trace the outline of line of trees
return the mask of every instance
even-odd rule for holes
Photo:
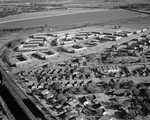
[[[32,27],[25,27],[11,28],[4,28],[0,29],[0,33],[11,32],[25,31],[28,30],[40,29],[40,28],[42,29],[49,26],[46,24],[42,26]]]
[[[134,2],[133,4],[121,5],[119,5],[119,8],[124,9],[131,9],[142,10],[140,9],[144,10],[142,9],[146,10],[150,10],[150,3],[137,3],[135,4]]]

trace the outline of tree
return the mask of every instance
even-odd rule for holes
[[[109,84],[110,87],[113,88],[115,87],[115,83],[114,79],[110,79]]]
[[[135,83],[131,80],[132,81],[127,82],[127,85],[130,87],[128,88],[135,87]]]
[[[144,99],[143,97],[139,96],[137,96],[137,98],[138,102],[142,103]]]
[[[150,92],[149,88],[146,92],[146,95],[149,101],[150,101]]]
[[[83,94],[88,93],[84,90],[83,86],[81,86],[77,89],[79,90],[79,94]]]
[[[122,103],[125,109],[126,108],[130,106],[130,102],[128,100],[124,100],[126,101],[122,101],[124,102]]]
[[[90,93],[94,93],[95,91],[95,87],[92,85],[88,85],[86,88],[89,94]]]
[[[84,114],[88,116],[90,116],[92,113],[92,111],[86,108],[84,108],[83,111]]]
[[[53,88],[57,90],[58,90],[62,89],[61,84],[60,82],[56,82],[53,84]]]
[[[132,87],[131,90],[133,95],[137,96],[141,93],[140,92],[136,87]]]
[[[99,116],[102,116],[105,110],[102,108],[98,108],[100,109],[96,109],[96,113],[97,112],[96,114]]]
[[[46,25],[45,23],[45,27],[48,27],[47,23]]]
[[[142,120],[144,119],[140,116],[136,116],[134,120]]]
[[[67,98],[62,94],[58,94],[56,98],[56,99],[62,103],[66,102],[67,100]]]
[[[71,94],[75,94],[76,90],[76,88],[77,87],[73,86],[69,88],[68,87],[68,92]]]
[[[95,100],[94,99],[94,96],[93,95],[89,95],[85,97],[91,101]]]
[[[123,119],[124,119],[128,117],[128,115],[125,110],[121,109],[118,113],[119,113],[119,117]]]

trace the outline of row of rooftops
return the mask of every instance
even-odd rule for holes
[[[88,38],[88,39],[91,38],[95,37],[98,34],[100,38],[102,38],[108,40],[119,40],[121,38],[120,34],[123,35],[127,34],[131,34],[132,32],[125,31],[119,30],[120,31],[110,32],[111,33],[107,32],[95,31],[96,32],[88,31],[83,31],[71,33],[59,33],[55,34],[49,33],[36,33],[32,35],[29,36],[29,39],[25,40],[24,42],[25,44],[20,45],[18,48],[19,51],[25,51],[32,50],[30,51],[37,50],[43,50],[47,49],[46,44],[47,44],[46,41],[47,41],[53,37],[55,37],[61,39],[61,41],[65,39],[68,40],[68,39],[72,39],[74,38],[78,40]],[[69,43],[64,41],[66,45],[67,44]],[[40,46],[37,45],[40,44]],[[41,45],[43,44],[44,46]],[[114,35],[115,34],[117,35]]]
[[[118,50],[125,49],[129,50],[127,49],[132,49],[137,50],[135,49],[143,48],[144,50],[148,48],[148,45],[150,45],[150,39],[148,38],[146,37],[148,36],[143,36],[145,37],[139,37],[135,39],[132,39],[131,41],[123,43],[123,44],[118,46],[117,49]]]
[[[16,65],[16,66],[29,63],[32,62],[33,58],[35,59],[33,55],[32,57],[33,54],[39,56],[39,58],[44,59],[42,60],[47,60],[58,55],[60,53],[53,51],[55,50],[49,49],[47,50],[46,48],[46,50],[42,52],[40,51],[35,51],[25,52],[21,53],[21,57],[20,55],[16,56],[16,60],[18,57],[23,60],[19,60],[18,58],[18,61],[14,63],[14,62],[11,63]]]
[[[33,34],[33,38],[26,39],[24,42],[26,44],[21,44],[18,49],[18,50],[22,52],[35,51],[48,51],[49,49],[48,43],[47,42],[50,38],[55,36],[57,38],[64,36],[69,36],[74,37],[72,36],[79,37],[86,36],[90,37],[89,36],[93,37],[97,37],[98,34],[99,39],[103,39],[107,41],[108,40],[118,40],[122,38],[122,36],[120,36],[120,34],[125,35],[130,35],[134,33],[126,30],[120,30],[113,32],[109,32],[93,31],[83,31],[71,33],[60,33],[56,34],[48,33],[37,33]],[[69,53],[72,53],[87,49],[88,48],[84,47],[84,43],[83,45],[73,44],[77,42],[73,39],[73,43],[72,41],[66,41],[63,39],[59,41],[67,42],[62,46],[62,50],[63,50]],[[134,43],[134,41],[131,41],[129,44],[134,44],[135,48],[136,46],[139,47],[135,44],[140,44],[143,42],[143,38],[142,40],[138,40],[138,43]],[[43,58],[43,54],[37,54],[40,56]],[[147,29],[142,29],[141,32],[145,30]],[[132,45],[130,46],[132,47],[133,47]],[[129,46],[127,47],[128,49],[129,47]],[[55,40],[57,40],[56,38]],[[143,45],[139,45],[141,46]]]

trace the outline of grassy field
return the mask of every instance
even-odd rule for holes
[[[116,19],[125,18],[136,17],[140,15],[141,14],[133,12],[122,10],[107,10],[105,11],[100,11],[88,12],[72,14],[64,15],[49,17],[50,16],[39,18],[25,19],[13,21],[9,21],[5,23],[0,24],[0,25],[4,26],[15,27],[25,27],[30,26],[28,27],[35,26],[42,26],[46,24],[49,25],[53,26],[58,25],[68,25],[73,24],[84,23],[96,21],[104,21]]]

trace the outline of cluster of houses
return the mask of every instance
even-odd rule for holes
[[[139,52],[146,50],[149,46],[150,44],[150,40],[149,42],[150,39],[145,36],[141,37],[138,38],[134,39],[133,39],[130,41],[125,43],[117,48],[118,52],[120,50],[124,51],[121,49],[132,50],[137,50]]]
[[[103,91],[100,92],[98,89],[103,88],[105,88],[106,83],[101,82],[96,83],[91,80],[82,80],[78,81],[78,79],[73,81],[69,80],[60,82],[57,81],[51,82],[45,79],[44,77],[48,75],[52,72],[59,75],[62,72],[62,69],[49,69],[45,68],[46,69],[38,69],[31,71],[33,70],[26,72],[20,72],[21,76],[22,76],[21,80],[23,80],[23,76],[28,79],[24,80],[28,87],[31,91],[37,98],[38,99],[44,103],[45,107],[49,110],[52,115],[59,119],[62,115],[65,115],[65,119],[69,119],[74,118],[81,120],[84,120],[84,118],[93,116],[93,120],[95,116],[99,116],[99,120],[106,120],[103,118],[107,118],[107,120],[111,120],[113,118],[109,117],[113,114],[109,110],[109,109],[105,103],[109,99],[106,95],[102,93]],[[103,71],[107,72],[112,69],[116,71],[120,71],[120,69],[123,73],[128,74],[129,71],[127,67],[109,66],[104,66],[96,69],[99,70],[99,71],[103,69]],[[145,67],[141,67],[137,69],[135,69],[131,72],[137,72],[141,73],[141,71],[143,72],[148,69]],[[122,95],[124,90],[120,89],[122,90],[115,90],[114,95]],[[71,73],[72,69],[71,69],[67,71],[69,72],[63,72],[68,74]],[[40,79],[32,80],[34,79],[37,74]],[[111,86],[111,84],[107,82],[107,86]],[[71,94],[66,94],[64,93],[68,92]],[[56,93],[61,90],[61,93]],[[43,78],[40,78],[41,74]],[[30,77],[32,78],[27,78],[26,76]],[[86,90],[82,88],[86,88],[88,90]],[[75,88],[75,92],[73,92],[74,90]],[[51,72],[46,72],[49,71]],[[103,99],[106,98],[108,99]]]
[[[113,65],[108,64],[96,66],[88,64],[92,61],[86,55],[81,57],[81,60],[77,58],[65,61],[61,61],[57,63],[54,63],[54,66],[44,65],[40,67],[37,67],[31,70],[27,70],[18,72],[19,79],[22,85],[26,85],[27,92],[32,93],[45,107],[55,118],[59,118],[69,120],[75,118],[78,120],[83,120],[87,117],[93,117],[93,120],[95,120],[95,116],[98,116],[97,120],[113,120],[110,114],[107,110],[101,99],[109,97],[102,92],[105,92],[111,90],[116,87],[117,82],[113,81],[107,83],[110,78],[119,79],[122,77],[137,76],[145,77],[150,75],[150,71],[149,66],[143,65],[139,67],[136,66],[134,70],[132,65]],[[85,31],[81,31],[77,33],[61,33],[55,34],[41,33],[33,34],[20,45],[17,50],[22,52],[16,58],[22,62],[26,61],[33,62],[32,57],[40,59],[45,61],[46,60],[51,59],[51,56],[57,56],[60,52],[75,53],[83,50],[88,49],[87,43],[90,44],[93,40],[96,44],[100,44],[101,41],[116,41],[129,36],[133,34],[138,34],[139,32],[143,32],[148,29],[142,29],[134,32],[130,32],[125,30],[120,30],[113,32]],[[144,35],[123,43],[119,45],[115,45],[110,48],[111,53],[127,53],[126,57],[127,56],[132,53],[136,51],[140,54],[148,48],[150,44],[150,35]],[[47,50],[41,50],[32,49],[32,45],[35,45],[37,49],[40,47],[47,47]],[[115,89],[114,95],[123,94],[124,96],[124,90],[121,89],[121,92]],[[25,46],[29,46],[29,49],[31,49],[24,52]],[[144,54],[149,56],[149,50]],[[110,58],[115,56],[114,54],[110,54]],[[88,55],[91,57],[95,57],[97,56]],[[110,102],[105,99],[104,102]],[[54,50],[53,48],[58,48]]]
[[[83,120],[87,118],[85,117],[89,117],[92,116],[94,119],[96,115],[97,117],[98,115],[99,120],[106,120],[103,118],[107,118],[107,120],[111,120],[111,116],[110,118],[109,114],[105,108],[101,103],[101,100],[99,95],[89,95],[85,96],[77,97],[70,95],[67,96],[60,94],[59,95],[53,94],[48,90],[44,90],[37,96],[40,96],[45,99],[48,104],[47,107],[48,105],[49,110],[52,115],[53,116],[59,120],[62,116],[63,115],[65,115],[63,119],[68,119],[75,118],[79,120]],[[92,112],[93,111],[95,112]]]
[[[149,34],[147,35],[143,35],[139,37],[133,39],[129,41],[123,43],[119,45],[115,45],[110,48],[106,49],[105,54],[109,55],[108,54],[108,52],[111,58],[113,55],[113,59],[110,61],[113,63],[136,63],[141,61],[145,62],[143,61],[148,61],[149,59],[149,54],[148,50],[150,45],[150,39]],[[146,59],[141,59],[141,56],[144,52],[144,55]],[[109,63],[109,60],[108,61]]]
[[[80,68],[77,70],[73,68],[66,67],[64,68],[40,68],[40,69],[38,68],[37,70],[33,70],[23,73],[29,76],[34,76],[34,80],[37,81],[35,80],[41,81],[41,80],[49,82],[49,81],[53,82],[51,81],[61,81],[59,82],[64,81],[65,83],[65,81],[67,82],[73,80],[71,81],[82,80],[87,80],[91,78],[91,74],[89,69],[88,68],[85,70],[81,68]],[[73,81],[72,83],[74,83]],[[81,71],[83,72],[80,72]]]
[[[84,80],[78,81],[74,81],[72,82],[71,80],[63,82],[52,82],[45,80],[44,79],[45,74],[46,72],[42,70],[40,74],[38,69],[34,71],[28,71],[28,73],[24,73],[26,74],[20,72],[20,80],[24,81],[27,85],[28,89],[31,90],[32,94],[40,101],[42,101],[43,105],[47,108],[52,115],[59,119],[61,116],[65,114],[65,119],[69,119],[74,118],[81,120],[83,120],[87,117],[93,116],[94,120],[96,115],[97,117],[98,115],[99,120],[106,120],[103,118],[107,118],[107,120],[111,120],[111,116],[108,115],[112,113],[109,113],[107,107],[106,109],[102,102],[104,102],[108,101],[108,99],[107,95],[98,92],[97,94],[88,94],[88,93],[91,89],[91,93],[94,89],[99,89],[98,85],[93,88],[88,87],[88,86],[92,86],[93,83],[92,80],[87,80],[89,81]],[[87,86],[87,88],[88,90],[85,92],[83,93],[86,95],[81,95],[79,94],[84,94],[79,90],[78,94],[77,91],[83,86]],[[43,79],[35,79],[37,80],[35,81],[33,80],[35,75],[43,75]],[[76,93],[73,92],[73,87],[77,88],[76,89]],[[65,92],[72,92],[71,94],[63,94]],[[56,74],[60,74],[59,73],[58,71],[62,72],[60,70],[56,70],[57,71]],[[56,92],[61,91],[62,91],[62,94],[61,94]],[[24,77],[22,76],[27,76],[26,75],[29,77],[22,78]],[[31,75],[32,75],[34,76],[31,77],[28,76]],[[77,96],[75,95],[72,94],[77,94]],[[55,70],[52,70],[53,71],[55,72]],[[35,74],[33,75],[33,74],[34,72]],[[86,92],[87,92],[87,94],[85,94]]]
[[[133,77],[134,76],[136,76],[145,77],[150,75],[150,68],[147,66],[142,66],[138,67],[132,70]]]

